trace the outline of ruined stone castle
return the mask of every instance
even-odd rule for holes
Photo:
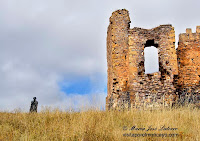
[[[113,12],[110,18],[110,22],[107,33],[107,59],[108,71],[107,69],[108,76],[106,104],[106,108],[109,109],[139,107],[149,107],[172,106],[176,103],[182,104],[187,103],[200,103],[200,36],[200,26],[196,26],[196,33],[192,33],[191,29],[186,29],[186,33],[179,34],[179,39],[178,48],[175,50],[175,33],[173,25],[161,25],[152,29],[146,29],[135,27],[130,30],[130,23],[129,12],[124,9]],[[157,47],[158,53],[159,71],[154,73],[146,74],[145,71],[145,67],[144,48],[152,46]]]

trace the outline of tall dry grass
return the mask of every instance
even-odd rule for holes
[[[111,111],[89,110],[81,112],[62,112],[58,110],[51,111],[47,110],[34,114],[19,112],[12,113],[2,112],[0,114],[0,140],[31,140],[42,141],[57,140],[61,141],[64,140],[68,141],[69,140],[100,141],[104,140],[108,141],[143,140],[183,140],[187,141],[192,140],[196,141],[200,140],[200,109],[193,109],[189,107],[181,107],[183,108],[169,109],[145,110],[118,111]],[[147,134],[179,134],[174,137],[157,137],[149,135],[149,137]],[[158,131],[158,129],[164,125],[171,128],[178,128],[177,130],[173,130]],[[146,131],[150,126],[157,129],[151,131]],[[137,137],[132,137],[131,138],[132,134],[144,134]],[[145,128],[145,130],[137,129],[135,128]]]

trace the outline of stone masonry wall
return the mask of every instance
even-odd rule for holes
[[[174,28],[170,25],[161,25],[161,26],[148,30],[147,29],[135,28],[129,30],[129,83],[129,87],[131,102],[133,106],[143,106],[143,105],[147,106],[160,105],[167,106],[174,101],[175,97],[174,93],[175,89],[173,85],[173,81],[174,75],[178,75],[177,60],[175,45],[175,37]],[[159,72],[151,74],[145,74],[144,61],[144,47],[154,46],[158,49],[159,65]]]
[[[178,74],[178,82],[177,91],[179,91],[179,96],[182,103],[186,100],[189,102],[191,101],[195,103],[200,99],[200,94],[199,96],[200,90],[200,78],[199,80],[200,74],[200,26],[197,26],[196,29],[196,33],[192,33],[192,31],[190,28],[186,29],[186,33],[183,33],[179,35],[179,44],[177,49],[178,63],[179,69]]]
[[[179,47],[176,54],[175,45],[175,33],[173,25],[161,25],[152,29],[144,29],[136,27],[130,30],[130,23],[129,12],[124,9],[113,12],[110,18],[110,23],[108,27],[107,38],[107,55],[108,71],[107,69],[108,77],[108,84],[107,88],[108,94],[106,98],[106,109],[111,109],[137,107],[150,107],[171,106],[180,99],[181,94],[185,88],[191,87],[193,89],[199,86],[200,66],[198,59],[199,55],[200,35],[200,27],[197,27],[197,33],[193,33],[188,28],[186,33],[180,35]],[[145,74],[145,69],[144,64],[145,60],[144,55],[144,51],[145,47],[149,47],[154,45],[158,50],[159,72],[149,74]],[[178,55],[178,64],[177,61],[177,53]],[[196,95],[196,102],[198,98]]]
[[[128,11],[126,10],[120,10],[113,12],[111,17],[110,18],[110,24],[108,28],[107,45],[107,51],[108,71],[108,88],[107,86],[108,92],[108,96],[106,100],[106,104],[111,103],[109,101],[120,99],[120,96],[124,95],[122,94],[127,91],[128,71],[128,32],[130,20]],[[113,102],[113,103],[115,107],[116,102]]]

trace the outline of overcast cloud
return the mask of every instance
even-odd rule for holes
[[[157,0],[112,0],[101,0],[97,1],[93,0],[39,0],[1,0],[0,3],[0,90],[0,110],[13,110],[16,108],[20,108],[25,111],[29,111],[30,102],[35,95],[39,101],[39,110],[43,106],[51,106],[66,109],[70,107],[77,108],[84,106],[96,106],[105,107],[106,88],[106,73],[107,69],[106,58],[106,41],[107,27],[109,23],[109,18],[114,10],[126,8],[130,13],[131,22],[131,27],[153,28],[162,24],[171,24],[175,27],[176,37],[176,44],[178,40],[178,34],[185,32],[185,28],[192,28],[194,33],[196,29],[196,25],[200,25],[199,7],[200,3],[198,0],[169,0],[165,1]],[[88,94],[74,93],[68,93],[60,88],[62,84],[70,88],[70,83],[73,79],[79,81],[80,78],[88,78],[92,86],[91,90]]]

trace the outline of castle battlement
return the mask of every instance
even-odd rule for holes
[[[187,28],[186,31],[186,33],[181,33],[179,36],[179,43],[180,41],[185,43],[188,42],[186,43],[191,42],[198,41],[200,38],[200,26],[197,26],[196,28],[196,32],[194,33],[192,33],[192,29],[191,28]]]

